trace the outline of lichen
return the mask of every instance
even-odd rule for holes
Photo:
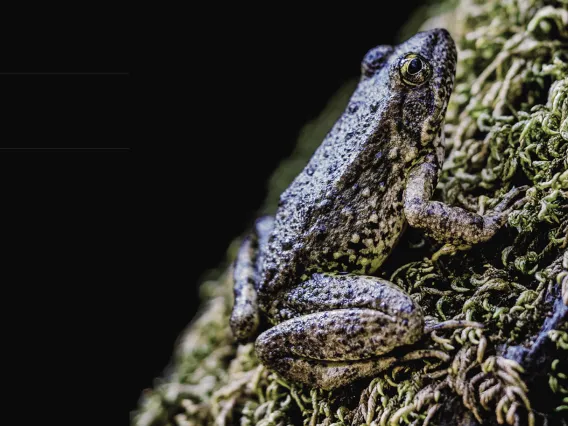
[[[443,246],[409,231],[387,262],[383,275],[407,291],[422,307],[429,321],[464,321],[460,327],[431,330],[419,347],[438,355],[397,365],[378,377],[336,391],[324,391],[288,382],[257,363],[252,344],[237,346],[227,326],[231,303],[231,269],[223,270],[218,279],[202,284],[203,310],[180,339],[169,373],[144,395],[132,421],[135,426],[219,424],[262,425],[332,425],[363,424],[374,425],[495,424],[536,424],[546,418],[549,424],[565,424],[568,407],[568,330],[566,310],[568,303],[568,2],[539,0],[465,1],[458,3],[452,13],[427,21],[426,26],[448,26],[459,48],[456,84],[449,106],[446,127],[446,160],[435,198],[483,214],[514,186],[528,185],[525,204],[518,204],[504,229],[490,242],[472,247]],[[307,160],[346,103],[354,84],[350,81],[332,101],[322,116],[303,131],[294,154],[274,175],[264,211],[273,212],[279,194]],[[540,347],[546,347],[546,356],[538,355]],[[229,262],[234,256],[234,246],[228,253]]]

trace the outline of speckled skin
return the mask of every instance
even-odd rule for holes
[[[258,336],[255,345],[258,357],[266,365],[289,379],[328,389],[347,384],[359,378],[373,375],[395,362],[393,357],[377,357],[401,346],[416,343],[423,336],[424,322],[420,307],[403,291],[387,281],[373,276],[395,246],[407,224],[419,228],[439,240],[456,244],[472,244],[489,239],[506,220],[505,208],[514,193],[490,215],[485,217],[430,200],[443,163],[442,130],[447,104],[452,90],[456,61],[455,45],[447,30],[437,29],[417,34],[399,46],[379,46],[368,52],[363,61],[361,79],[344,113],[328,134],[307,165],[281,196],[276,216],[258,219],[252,236],[244,241],[235,264],[235,300],[231,321],[232,331],[241,342],[256,337],[261,312],[273,327]],[[410,53],[420,54],[422,71],[410,75],[404,64]]]

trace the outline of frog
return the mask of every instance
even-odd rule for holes
[[[374,375],[399,361],[425,356],[419,351],[413,356],[397,353],[400,349],[415,346],[426,333],[425,315],[418,303],[403,290],[379,275],[380,269],[409,225],[438,241],[455,246],[468,246],[488,241],[504,225],[521,189],[513,187],[494,208],[482,215],[432,200],[444,160],[444,124],[448,102],[453,89],[457,57],[456,45],[447,29],[437,28],[417,33],[397,46],[379,45],[369,50],[362,59],[360,80],[344,111],[301,172],[281,195],[275,215],[258,218],[250,234],[242,241],[233,266],[234,301],[229,323],[236,340],[243,343],[253,341],[257,357],[262,364],[289,380],[324,389],[334,389]]]

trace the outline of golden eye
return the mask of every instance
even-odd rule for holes
[[[410,86],[419,86],[429,80],[432,75],[432,68],[428,61],[420,55],[413,53],[409,53],[402,57],[400,61],[399,66],[401,77],[404,83]]]

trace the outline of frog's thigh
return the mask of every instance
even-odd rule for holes
[[[374,375],[394,362],[394,357],[379,359],[375,358],[399,346],[413,343],[421,337],[423,332],[423,318],[419,307],[402,291],[387,281],[372,277],[349,275],[343,276],[315,275],[310,279],[288,292],[288,307],[300,315],[277,325],[260,335],[256,342],[257,355],[263,363],[288,378],[324,388],[334,388],[363,377]]]
[[[266,242],[274,220],[270,217],[264,217],[257,221],[252,235],[246,238],[243,242],[240,248],[235,262],[233,275],[234,283],[234,303],[230,323],[231,328],[234,335],[239,341],[245,341],[254,336],[259,323],[259,315],[256,289],[255,284],[257,272],[257,259],[261,250]]]

